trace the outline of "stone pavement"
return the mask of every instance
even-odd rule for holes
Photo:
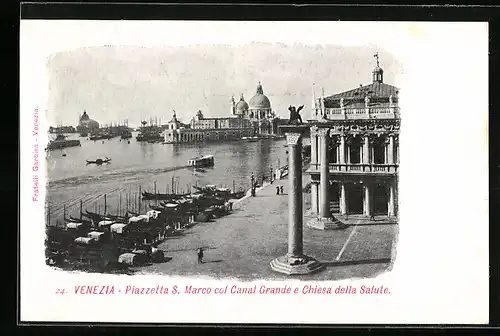
[[[258,189],[256,197],[246,197],[234,205],[232,214],[208,223],[199,223],[185,230],[181,236],[171,237],[159,246],[168,258],[168,262],[137,268],[139,272],[165,274],[179,276],[194,276],[212,278],[237,278],[241,280],[274,279],[287,279],[291,277],[272,271],[269,263],[274,258],[287,253],[288,204],[288,180],[284,179]],[[391,251],[397,232],[397,225],[351,226],[344,230],[321,231],[308,228],[305,224],[309,218],[304,218],[304,253],[326,264],[326,269],[317,273],[297,277],[301,279],[314,280],[331,280],[356,277],[369,277],[374,276],[390,268]],[[203,264],[198,264],[196,252],[197,247],[207,247]],[[284,195],[276,195],[275,185],[284,185]],[[304,209],[309,208],[310,194],[304,194]],[[309,179],[303,176],[303,184],[306,185]]]

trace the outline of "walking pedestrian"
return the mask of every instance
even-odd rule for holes
[[[280,187],[278,186],[276,186],[276,195],[279,195],[280,193]]]
[[[283,186],[280,186],[280,191],[282,195],[284,193],[284,189]]]
[[[203,263],[203,250],[201,247],[197,249],[198,263]]]

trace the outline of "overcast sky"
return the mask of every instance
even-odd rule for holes
[[[288,45],[281,43],[249,43],[244,45],[207,45],[172,47],[110,46],[83,48],[52,54],[47,64],[49,87],[47,107],[48,119],[51,124],[77,125],[78,115],[86,110],[90,117],[104,124],[128,119],[130,125],[138,125],[140,120],[158,117],[164,122],[170,119],[174,109],[183,121],[188,121],[199,108],[208,116],[227,116],[230,111],[229,102],[233,94],[237,102],[242,92],[247,103],[254,94],[259,80],[277,115],[287,117],[289,105],[305,105],[304,116],[308,117],[312,99],[312,84],[316,83],[315,95],[320,96],[323,87],[327,95],[371,83],[371,71],[375,65],[374,53],[379,51],[381,64],[385,71],[385,82],[395,85],[397,77],[402,71],[401,64],[389,53],[375,46],[359,47],[346,47],[331,45]]]

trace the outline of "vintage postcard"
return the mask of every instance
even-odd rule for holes
[[[488,27],[487,23],[387,22],[91,21],[20,20],[21,211],[20,220],[20,322],[102,322],[318,324],[354,323],[435,324],[488,323]]]

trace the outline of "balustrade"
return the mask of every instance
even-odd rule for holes
[[[398,168],[398,164],[348,164],[330,163],[329,168],[330,172],[352,172],[359,173],[357,172],[378,173],[396,173]],[[311,165],[311,170],[315,171],[319,171],[319,165]]]
[[[376,115],[387,117],[399,113],[399,107],[369,107],[367,115],[367,108],[325,108],[326,115],[331,119],[344,118],[348,119],[353,118],[358,118],[361,116],[378,116]]]

